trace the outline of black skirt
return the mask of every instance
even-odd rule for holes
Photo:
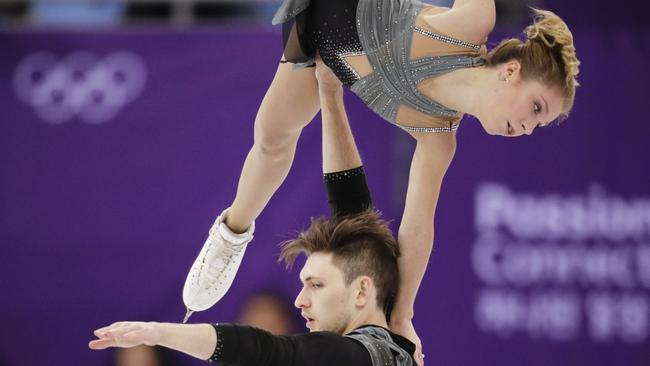
[[[345,61],[343,57],[362,53],[363,49],[358,36],[356,24],[356,13],[358,0],[311,0],[307,8],[300,12],[283,24],[284,62],[288,62],[303,66],[313,66],[315,57],[318,52],[326,65],[330,67],[343,84],[350,86],[357,81],[358,77]]]

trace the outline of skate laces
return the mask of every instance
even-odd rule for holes
[[[205,255],[203,262],[204,272],[201,277],[202,281],[201,285],[207,289],[213,286],[218,280],[230,263],[233,262],[233,258],[241,253],[244,245],[236,245],[231,243],[224,239],[217,236],[210,235],[211,244]]]

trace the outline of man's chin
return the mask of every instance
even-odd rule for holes
[[[329,331],[326,329],[324,329],[320,326],[316,324],[310,324],[306,327],[308,328],[310,332],[316,332],[325,331]]]

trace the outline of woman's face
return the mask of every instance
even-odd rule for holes
[[[559,88],[546,86],[537,81],[531,80],[522,80],[520,72],[520,64],[516,61],[512,61],[498,66],[498,77],[490,81],[489,89],[490,93],[486,95],[478,117],[483,127],[489,134],[510,137],[532,134],[537,127],[545,127],[561,115],[564,99]]]

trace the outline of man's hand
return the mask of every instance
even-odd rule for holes
[[[328,66],[324,64],[323,60],[317,55],[316,62],[316,69],[315,74],[318,81],[319,87],[319,91],[321,95],[325,94],[334,93],[342,93],[342,84],[336,76]]]
[[[158,344],[161,335],[156,323],[138,322],[118,322],[109,326],[98,329],[94,331],[95,336],[99,339],[93,340],[89,343],[89,348],[97,350],[105,349],[109,347],[118,347],[125,348],[134,347],[140,345],[145,345],[152,346]]]
[[[391,331],[404,337],[408,339],[415,344],[416,350],[414,354],[414,358],[418,366],[424,366],[424,355],[422,352],[422,344],[420,339],[416,333],[411,320],[405,321],[395,321],[391,319],[389,327]]]
[[[208,359],[214,352],[217,342],[216,332],[211,324],[184,324],[149,322],[119,322],[106,327],[95,330],[94,333],[97,338],[89,343],[89,348],[97,350],[105,349],[109,347],[119,347],[126,348],[141,345],[158,345],[182,352],[194,357],[204,360]]]

